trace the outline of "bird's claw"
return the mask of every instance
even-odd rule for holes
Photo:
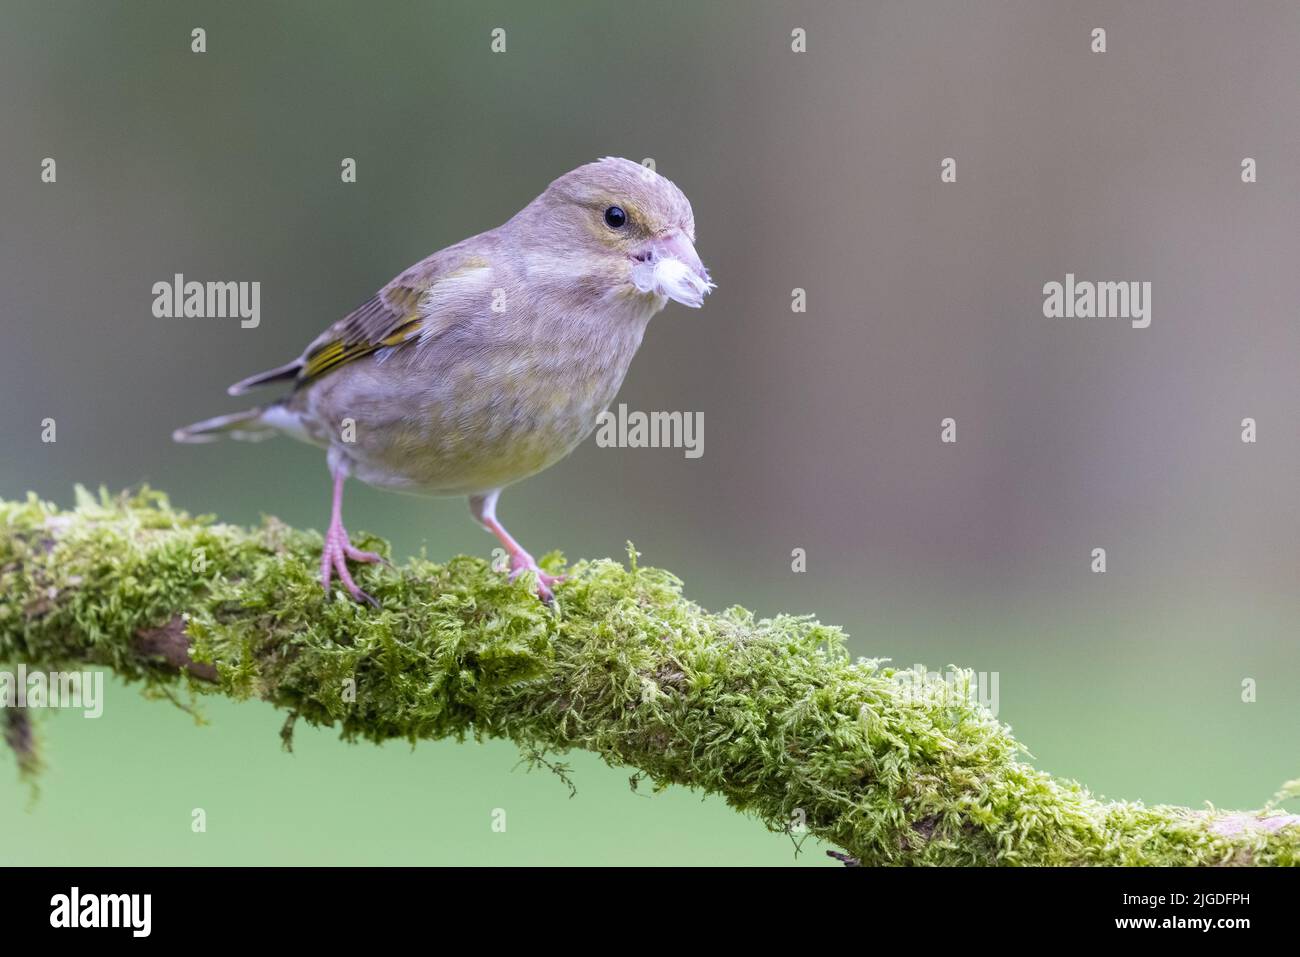
[[[376,553],[361,550],[352,546],[344,527],[340,524],[332,524],[326,535],[321,560],[321,573],[322,585],[328,598],[331,591],[330,586],[333,574],[337,574],[340,581],[355,601],[366,603],[375,608],[380,608],[378,601],[359,587],[353,579],[347,565],[348,560],[363,563],[380,563],[389,564],[384,558]]]
[[[540,568],[532,557],[526,553],[512,555],[509,576],[509,581],[514,582],[522,575],[531,571],[536,577],[536,593],[542,601],[549,604],[554,601],[553,585],[563,582],[567,576],[561,575],[557,576],[548,574]]]
[[[344,550],[347,558],[353,561],[363,563],[378,563],[390,568],[394,567],[391,562],[378,553],[361,550],[354,547],[345,539]]]

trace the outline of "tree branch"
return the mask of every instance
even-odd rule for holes
[[[1300,864],[1300,817],[1275,811],[1225,812],[1096,800],[1081,786],[1033,769],[1006,727],[948,683],[847,656],[839,630],[799,616],[759,620],[740,608],[711,614],[681,596],[681,583],[665,571],[602,560],[577,564],[550,608],[537,601],[524,581],[512,585],[476,557],[361,569],[362,585],[382,602],[379,611],[344,600],[325,601],[316,579],[321,537],[270,520],[250,531],[177,512],[156,492],[98,500],[79,489],[77,510],[63,511],[35,499],[0,503],[0,660],[52,672],[97,665],[171,693],[179,683],[201,692],[265,699],[297,720],[339,727],[345,739],[494,737],[512,739],[531,760],[581,747],[662,785],[679,784],[714,793],[776,831],[814,835],[843,849],[837,858],[851,864]],[[6,738],[34,765],[35,745],[24,717],[7,713]]]

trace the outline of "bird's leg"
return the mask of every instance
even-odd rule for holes
[[[347,477],[347,468],[340,463],[331,462],[331,470],[333,477],[333,493],[331,519],[325,537],[321,561],[321,579],[326,595],[330,595],[330,586],[333,573],[337,572],[339,578],[354,600],[367,602],[374,607],[379,607],[378,602],[358,587],[352,577],[347,566],[347,559],[363,563],[384,562],[382,556],[353,547],[342,522],[341,511],[343,487]]]
[[[496,503],[500,493],[500,489],[481,495],[471,496],[469,500],[471,511],[476,520],[495,536],[505,548],[510,558],[510,580],[514,581],[523,573],[531,571],[536,575],[538,597],[546,602],[551,602],[554,596],[551,586],[564,580],[564,576],[553,576],[543,571],[532,556],[514,539],[497,519],[495,513]]]

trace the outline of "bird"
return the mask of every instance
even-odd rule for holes
[[[226,390],[234,397],[269,385],[289,387],[282,397],[250,409],[203,420],[174,431],[173,440],[192,444],[228,437],[253,441],[281,434],[324,448],[332,483],[331,514],[323,542],[319,577],[328,598],[335,575],[354,601],[379,604],[356,584],[347,564],[383,562],[381,555],[353,547],[342,518],[343,485],[350,476],[377,488],[433,496],[467,496],[472,517],[499,540],[509,558],[509,580],[532,573],[538,598],[549,604],[562,577],[547,574],[496,517],[501,490],[558,463],[588,436],[616,395],[652,317],[672,301],[698,309],[715,285],[697,253],[693,208],[683,191],[649,165],[608,156],[566,172],[506,222],[434,253],[397,275],[373,296],[323,331],[292,361],[241,380]]]

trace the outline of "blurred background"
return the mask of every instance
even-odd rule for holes
[[[509,217],[564,171],[602,155],[649,158],[694,201],[700,253],[719,286],[700,313],[673,305],[654,321],[619,398],[632,409],[703,412],[705,451],[581,447],[570,459],[505,494],[500,515],[534,553],[559,547],[571,558],[622,555],[627,539],[707,606],[813,613],[850,631],[854,652],[941,671],[951,663],[999,675],[999,712],[1044,768],[1115,799],[1257,807],[1300,770],[1299,446],[1300,165],[1300,8],[1293,3],[732,2],[5,2],[0,16],[0,238],[0,495],[72,501],[73,484],[161,487],[182,507],[244,524],[268,515],[320,529],[329,517],[324,456],[286,439],[260,444],[172,445],[173,427],[243,406],[223,393],[229,382],[281,362],[410,263]],[[576,798],[551,774],[525,772],[507,743],[344,746],[330,730],[299,729],[293,756],[280,751],[280,716],[264,705],[204,701],[207,724],[113,682],[101,720],[50,714],[39,722],[49,765],[35,804],[14,773],[0,773],[0,862],[17,864],[272,863],[827,864],[812,841],[802,851],[710,797],[629,789],[629,772],[574,754]],[[390,537],[398,556],[492,551],[461,500],[399,497],[350,484],[348,527]],[[1044,319],[1042,285],[1066,276],[1152,282],[1152,323]],[[261,321],[154,318],[151,286],[180,272],[189,279],[261,281]],[[940,419],[956,418],[958,443],[940,444]],[[1242,418],[1258,419],[1258,444],[1240,442]],[[1089,52],[1093,27],[1107,29],[1107,53]],[[1257,159],[1259,182],[1242,184],[1240,161]],[[957,183],[940,183],[942,158],[957,159]],[[40,182],[42,158],[56,158],[57,184]],[[357,183],[340,182],[342,158],[357,159]],[[1090,572],[1094,547],[1107,549],[1108,573]],[[194,807],[206,809],[208,833],[190,833]],[[190,52],[192,28],[206,29],[207,53]],[[57,420],[57,443],[41,443],[42,419]],[[792,549],[807,549],[807,573],[791,572]],[[807,30],[807,53],[791,52],[792,29]],[[807,290],[807,313],[791,312],[793,288]],[[508,811],[507,833],[492,832],[493,808]],[[488,48],[496,27],[506,30],[506,53]]]

